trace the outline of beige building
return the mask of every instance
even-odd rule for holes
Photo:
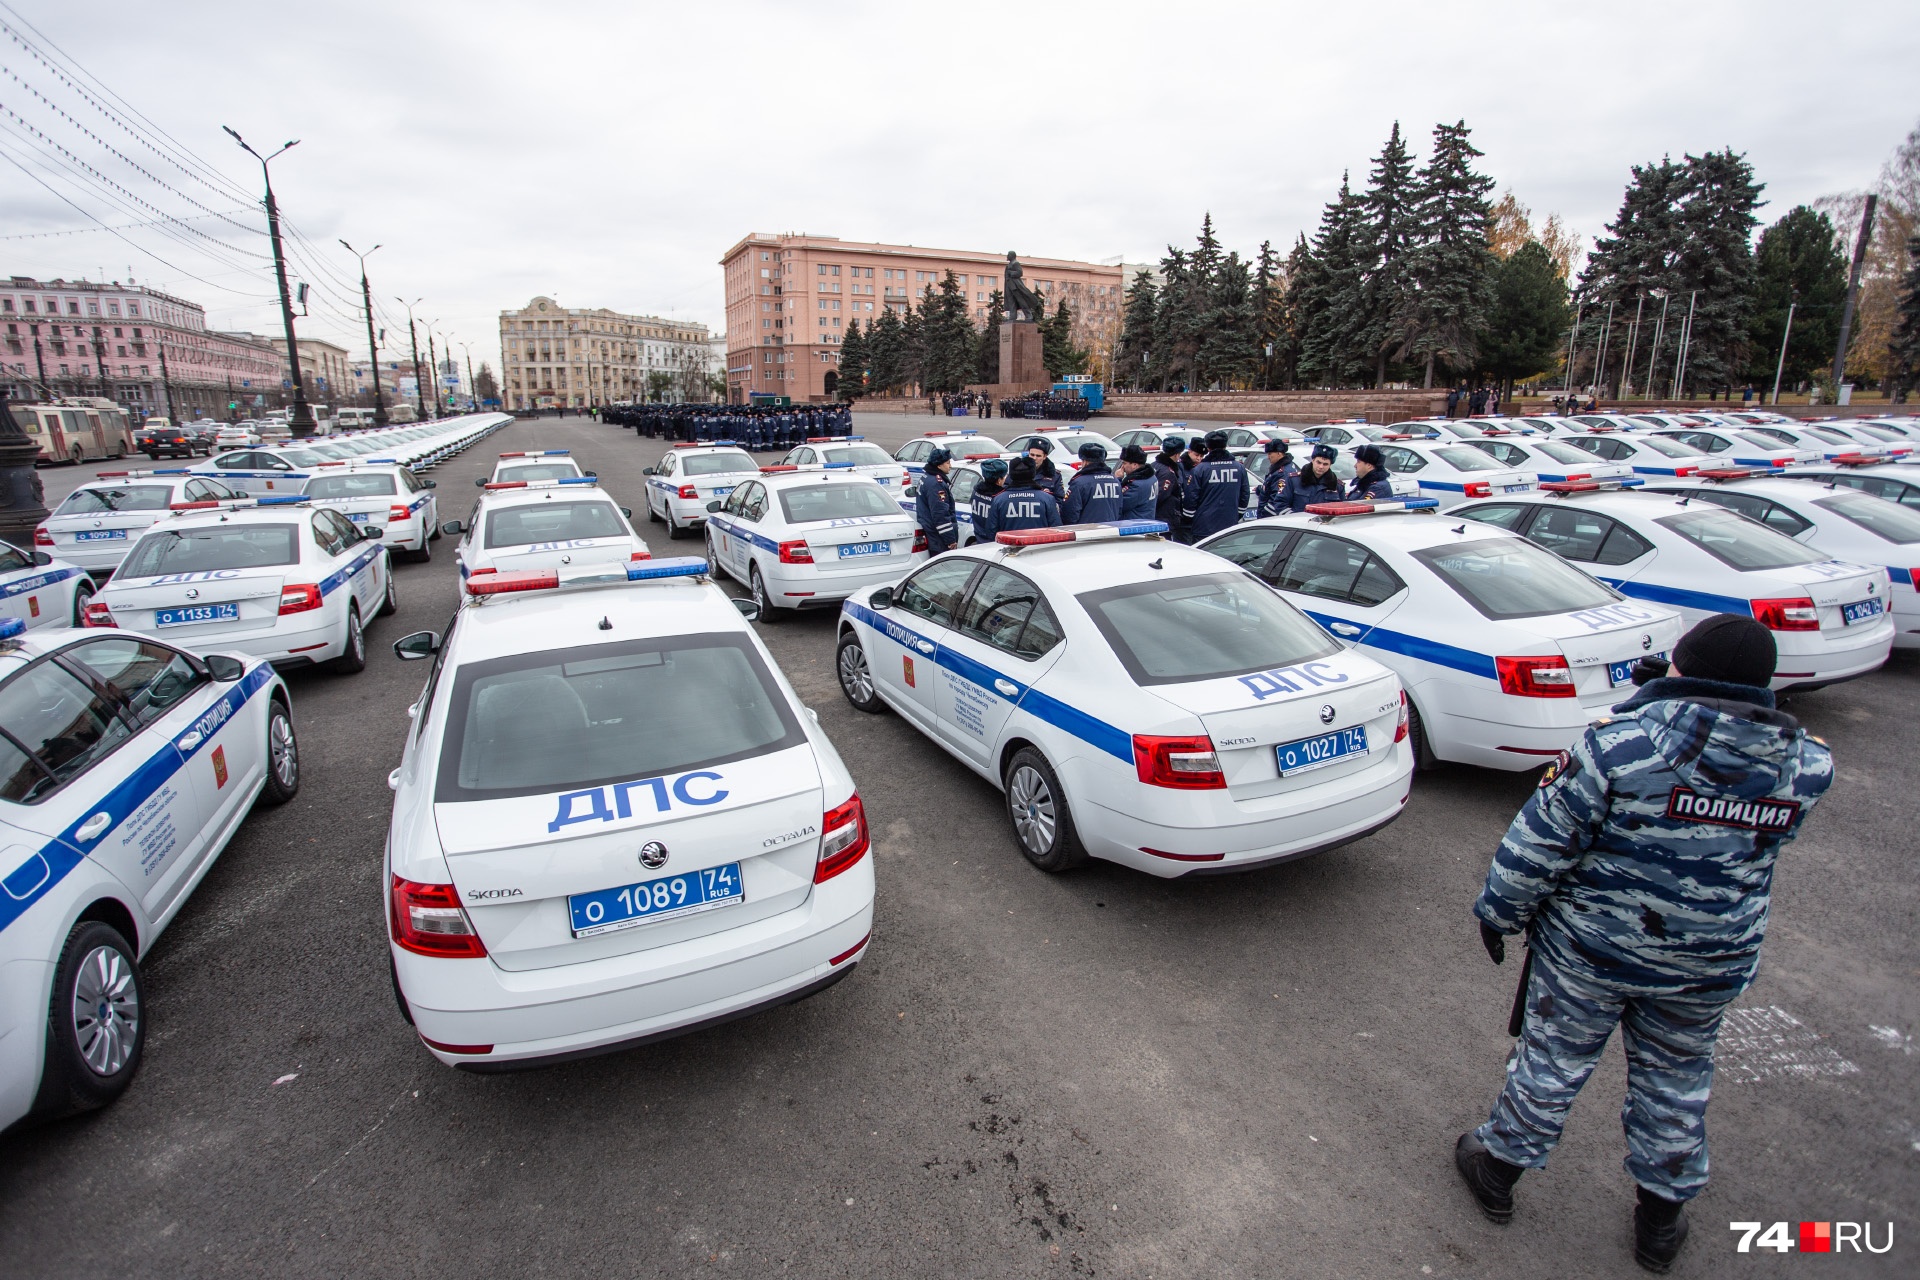
[[[711,362],[708,328],[698,323],[619,313],[608,309],[563,308],[551,298],[537,297],[520,310],[500,312],[501,392],[506,408],[582,407],[662,398],[680,403],[712,399],[707,383]]]
[[[800,401],[829,399],[838,381],[838,348],[850,320],[870,324],[883,308],[903,312],[952,270],[965,291],[976,326],[985,327],[990,294],[1001,286],[1006,254],[842,241],[829,235],[755,234],[743,238],[722,256],[729,346],[726,367],[729,399],[741,403],[751,394],[770,394]],[[1111,345],[1122,319],[1124,284],[1121,266],[1021,256],[1025,282],[1053,307],[1064,300],[1075,318],[1076,342],[1096,351]]]
[[[306,398],[309,404],[335,407],[351,402],[356,386],[348,351],[326,340],[296,335],[300,364]],[[285,369],[287,345],[284,337],[270,339]]]

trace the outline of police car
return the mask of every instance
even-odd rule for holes
[[[873,925],[874,881],[866,816],[851,778],[832,745],[746,622],[697,558],[472,578],[447,636],[419,633],[395,643],[398,657],[435,659],[397,770],[383,889],[396,991],[405,1017],[439,1062],[473,1069],[561,1060],[665,1037],[812,995],[848,975],[866,952]]]
[[[1339,639],[1396,672],[1409,695],[1410,739],[1420,768],[1444,759],[1511,771],[1537,767],[1574,743],[1591,719],[1631,694],[1631,670],[1642,656],[1664,656],[1681,633],[1680,614],[1662,606],[1631,600],[1542,548],[1506,530],[1437,516],[1438,502],[1429,497],[1395,502],[1333,502],[1227,530],[1199,546],[1258,575]]]
[[[598,473],[583,471],[572,458],[569,449],[551,449],[539,451],[514,451],[499,454],[492,472],[487,478],[476,478],[475,487],[483,487],[487,484],[508,481],[549,480],[584,476],[593,477]]]
[[[844,694],[857,709],[875,713],[889,706],[970,769],[1003,790],[1014,836],[1025,857],[1043,871],[1065,871],[1095,856],[1163,877],[1243,870],[1332,848],[1374,832],[1399,816],[1412,776],[1405,704],[1396,676],[1368,657],[1343,647],[1255,578],[1201,551],[1163,540],[1159,521],[1124,521],[1000,533],[996,541],[940,555],[898,584],[857,591],[842,608],[836,669]]]
[[[1779,657],[1772,688],[1815,688],[1870,672],[1885,663],[1895,628],[1885,608],[1890,584],[1886,569],[1835,559],[1722,507],[1685,497],[1625,491],[1632,481],[1543,483],[1538,497],[1474,502],[1455,509],[1455,515],[1513,530],[1583,568],[1628,597],[1679,609],[1688,626],[1721,611],[1748,614],[1773,630]]]
[[[1271,470],[1271,460],[1262,447],[1241,450],[1229,450],[1230,454],[1248,470],[1251,479],[1249,500],[1243,519],[1257,518],[1261,487]],[[1421,496],[1417,480],[1394,473],[1389,469],[1389,489],[1397,499]],[[1357,473],[1350,448],[1344,452],[1337,452],[1331,469],[1344,485],[1350,485]],[[1309,462],[1312,445],[1304,444],[1294,452],[1295,467],[1303,467]]]
[[[667,523],[670,538],[685,537],[706,520],[708,503],[725,497],[746,477],[759,474],[759,463],[731,441],[675,444],[647,474],[646,501],[649,520]]]
[[[1704,427],[1683,427],[1654,431],[1655,437],[1675,440],[1715,459],[1715,467],[1775,468],[1821,461],[1825,454],[1814,448],[1802,448],[1771,439],[1756,432],[1711,429]]]
[[[437,518],[436,481],[417,477],[408,467],[379,458],[351,464],[325,463],[314,469],[303,491],[313,505],[333,509],[347,516],[352,523],[380,533],[385,544],[396,554],[404,553],[416,561],[431,559],[430,541],[441,536]]]
[[[1818,460],[1830,462],[1842,458],[1872,457],[1889,460],[1897,451],[1904,454],[1906,449],[1875,437],[1857,438],[1828,424],[1795,423],[1790,424],[1770,423],[1755,425],[1743,434],[1780,442],[1784,446],[1817,451]]]
[[[1696,448],[1668,438],[1641,432],[1620,431],[1610,428],[1590,428],[1586,433],[1564,436],[1561,442],[1607,461],[1625,463],[1637,476],[1660,477],[1685,477],[1705,466],[1721,465]]]
[[[996,440],[976,430],[945,430],[929,432],[909,441],[896,451],[894,458],[915,473],[922,468],[927,458],[935,448],[945,448],[957,459],[971,455],[998,455],[1008,452],[1007,448]]]
[[[1483,438],[1464,442],[1506,466],[1532,472],[1542,481],[1606,480],[1630,477],[1634,472],[1628,464],[1605,461],[1586,451],[1577,449],[1561,440],[1547,439],[1528,439],[1523,442],[1511,438],[1491,439]]]
[[[378,530],[355,525],[337,511],[311,505],[303,496],[190,504],[147,529],[85,610],[86,625],[150,633],[195,652],[220,651],[266,659],[281,669],[325,663],[342,672],[357,672],[365,666],[365,624],[375,616],[393,613],[398,602],[389,559]]]
[[[631,509],[616,505],[591,476],[541,481],[510,481],[488,484],[466,520],[450,520],[441,525],[442,533],[461,536],[455,552],[463,585],[473,575],[590,565],[616,565],[649,558],[648,547],[630,525]]]
[[[1534,429],[1516,420],[1482,417],[1466,419],[1437,418],[1396,423],[1385,429],[1371,432],[1367,437],[1378,442],[1395,434],[1418,436],[1423,434],[1446,440],[1466,442],[1476,440],[1535,435]]]
[[[1178,436],[1184,440],[1193,435],[1186,422],[1143,422],[1140,427],[1117,433],[1112,437],[1115,444],[1123,448],[1129,445],[1137,445],[1150,455],[1158,451],[1168,435]],[[1253,447],[1259,442],[1250,439],[1241,447]]]
[[[779,622],[787,610],[835,607],[851,592],[878,583],[894,581],[926,557],[928,540],[902,502],[873,479],[852,473],[848,463],[812,468],[783,465],[763,468],[756,478],[741,481],[726,499],[711,502],[707,531],[707,559],[715,574],[722,571],[748,588],[764,623]]]
[[[1529,491],[1538,483],[1539,477],[1533,470],[1511,467],[1465,442],[1413,441],[1390,436],[1377,446],[1392,478],[1411,480],[1417,487],[1417,496],[1435,499],[1442,509],[1466,499]]]
[[[138,963],[211,867],[254,803],[280,804],[296,794],[301,776],[288,694],[269,664],[225,655],[200,658],[152,637],[68,630],[21,634],[17,620],[0,621],[0,867],[0,1127],[105,1106],[125,1090],[138,1069],[149,1025]]]
[[[914,483],[913,469],[886,454],[879,446],[865,442],[865,436],[810,437],[801,445],[794,448],[781,460],[781,464],[803,467],[832,466],[871,478],[895,494]],[[999,449],[990,440],[982,444],[975,440],[965,444],[967,453],[983,452],[990,448],[997,453]]]
[[[186,469],[189,473],[215,479],[244,495],[257,496],[275,496],[300,493],[315,466],[329,459],[317,451],[299,447],[284,449],[248,449],[224,451]]]
[[[15,618],[28,628],[79,626],[94,592],[93,582],[83,567],[40,550],[28,551],[0,541],[0,622]]]
[[[1077,469],[1080,464],[1078,452],[1083,444],[1094,443],[1105,449],[1109,467],[1118,459],[1119,447],[1113,440],[1101,433],[1077,429],[1067,430],[1054,427],[1041,427],[1013,439],[1008,445],[1008,451],[1017,454],[1027,452],[1036,440],[1045,439],[1051,447],[1050,457],[1058,470]],[[961,456],[957,450],[955,457]]]
[[[35,531],[34,545],[103,578],[119,563],[141,531],[166,516],[174,504],[207,500],[233,500],[243,496],[219,480],[193,475],[181,468],[98,473],[98,478],[77,487]]]
[[[1795,469],[1792,473],[1794,477],[1841,485],[1912,508],[1920,509],[1920,472],[1911,464],[1898,464],[1854,453],[1840,457],[1825,467],[1813,466]]]

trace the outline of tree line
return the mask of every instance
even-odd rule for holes
[[[956,393],[968,385],[999,384],[1000,325],[1005,302],[998,288],[989,295],[984,326],[975,326],[959,278],[949,269],[938,285],[924,288],[918,306],[908,304],[897,311],[890,305],[865,326],[852,319],[841,338],[835,393],[843,399],[902,392],[922,395]],[[1054,311],[1039,322],[1045,366],[1050,379],[1084,372],[1090,352],[1074,344],[1072,335],[1073,311],[1063,300]]]

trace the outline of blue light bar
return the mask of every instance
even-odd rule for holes
[[[27,629],[25,620],[15,617],[0,618],[0,640],[8,640],[23,634]]]
[[[257,498],[256,505],[261,506],[277,506],[306,504],[310,501],[309,497],[302,495],[276,495]]]
[[[1113,525],[1119,536],[1163,535],[1169,533],[1169,526],[1164,522],[1149,520],[1132,520],[1128,521],[1102,522]]]
[[[154,475],[184,475],[191,474],[188,468],[170,468],[168,469],[155,469],[150,473]]]
[[[528,456],[570,456],[570,450],[568,449],[550,449]]]
[[[1402,508],[1408,510],[1434,509],[1439,506],[1438,499],[1426,497],[1414,497],[1401,500]]]
[[[830,462],[823,464],[823,469],[849,469],[855,467],[856,464],[852,462]]]
[[[367,458],[360,460],[364,463],[371,464],[383,464],[398,465],[398,459],[392,458]]]
[[[865,441],[866,437],[863,435],[850,435],[850,436],[838,438],[843,441]]]
[[[677,557],[664,559],[629,563],[626,568],[628,581],[636,581],[665,578],[699,576],[708,573],[708,565],[705,557]]]
[[[597,477],[581,476],[575,477],[563,477],[557,478],[557,483],[561,484],[584,485],[593,485],[597,483]]]
[[[1643,486],[1646,482],[1644,478],[1640,477],[1626,477],[1613,481],[1606,481],[1602,483],[1614,483],[1624,487],[1636,487]]]

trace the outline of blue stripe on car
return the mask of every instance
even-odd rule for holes
[[[346,583],[373,562],[381,553],[381,547],[373,547],[364,552],[351,563],[325,578],[317,584],[323,597]]]
[[[9,598],[44,588],[76,576],[84,572],[78,568],[62,568],[36,574],[0,586],[0,599]]]
[[[1357,645],[1364,645],[1494,680],[1498,678],[1497,665],[1490,656],[1420,637],[1375,626],[1369,627],[1330,615],[1307,610],[1309,616],[1336,637]],[[1332,628],[1335,623],[1364,626],[1360,637],[1342,637]]]
[[[1712,613],[1751,614],[1751,604],[1747,598],[1730,597],[1649,583],[1600,577],[1601,580],[1627,596]]]

